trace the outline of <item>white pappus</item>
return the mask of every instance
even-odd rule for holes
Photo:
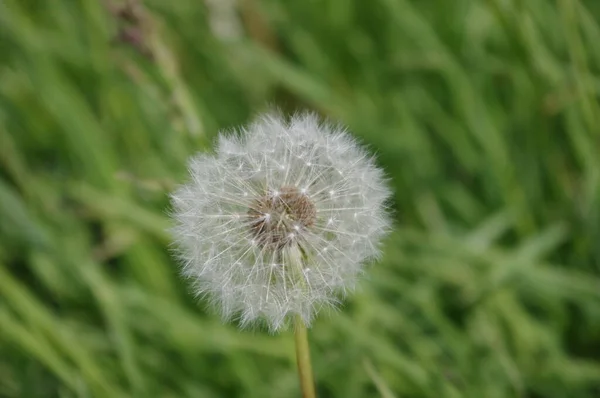
[[[382,170],[375,166],[374,161],[343,128],[319,121],[316,115],[306,112],[286,120],[278,114],[267,114],[237,133],[220,135],[214,154],[199,154],[190,160],[191,180],[171,195],[175,225],[173,233],[185,276],[192,280],[198,295],[207,296],[226,320],[238,316],[242,326],[263,319],[272,331],[280,330],[288,324],[289,315],[298,314],[308,326],[322,306],[335,306],[346,292],[352,288],[364,265],[379,256],[381,240],[391,227],[386,202],[390,195]]]

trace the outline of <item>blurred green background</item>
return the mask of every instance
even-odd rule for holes
[[[336,313],[322,314],[311,331],[312,353],[320,397],[576,397],[600,397],[600,3],[596,0],[327,0],[194,0],[127,2],[91,0],[1,0],[0,17],[0,397],[298,397],[292,334],[272,335],[260,329],[239,331],[235,325],[225,325],[192,297],[170,254],[168,192],[186,179],[186,159],[196,151],[209,149],[218,131],[236,127],[272,105],[286,112],[308,108],[345,124],[375,151],[394,188],[395,230],[387,242],[384,260],[370,269],[358,292]]]

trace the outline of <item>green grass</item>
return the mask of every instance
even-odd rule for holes
[[[218,131],[242,124],[271,104],[288,111],[309,108],[344,123],[376,152],[394,187],[395,230],[387,243],[384,261],[371,268],[359,290],[338,313],[322,314],[310,332],[313,363],[320,397],[563,397],[591,398],[600,395],[600,4],[595,0],[505,0],[241,1],[239,12],[217,13],[216,2],[145,0],[142,27],[110,13],[101,1],[2,0],[0,8],[0,397],[298,397],[292,334],[275,335],[225,324],[193,299],[170,254],[167,192],[186,178],[186,158],[194,152],[208,149]],[[141,28],[134,44],[116,39],[125,29]],[[228,34],[213,35],[216,26],[229,26]]]

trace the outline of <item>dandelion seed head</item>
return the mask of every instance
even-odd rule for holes
[[[193,281],[197,294],[209,298],[226,320],[238,316],[243,326],[263,319],[273,332],[285,328],[290,315],[299,314],[309,326],[319,308],[338,305],[340,297],[355,285],[357,277],[365,265],[380,255],[380,242],[391,226],[386,204],[390,194],[382,172],[361,146],[340,127],[321,122],[313,113],[294,116],[288,121],[278,115],[265,115],[238,134],[220,135],[214,154],[199,154],[190,160],[190,181],[171,195],[175,225],[173,233],[182,263],[183,274]]]

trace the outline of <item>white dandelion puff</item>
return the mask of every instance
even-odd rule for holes
[[[376,167],[373,159],[340,127],[320,122],[314,114],[302,114],[285,121],[279,114],[264,116],[238,134],[220,136],[214,154],[199,154],[190,161],[191,181],[172,194],[173,216],[176,222],[173,232],[183,266],[183,274],[193,281],[198,295],[207,296],[226,320],[238,315],[243,325],[264,319],[273,332],[286,326],[291,315],[299,315],[308,326],[321,307],[336,306],[340,297],[352,288],[364,265],[380,255],[379,243],[391,226],[385,203],[390,195],[382,170]]]

